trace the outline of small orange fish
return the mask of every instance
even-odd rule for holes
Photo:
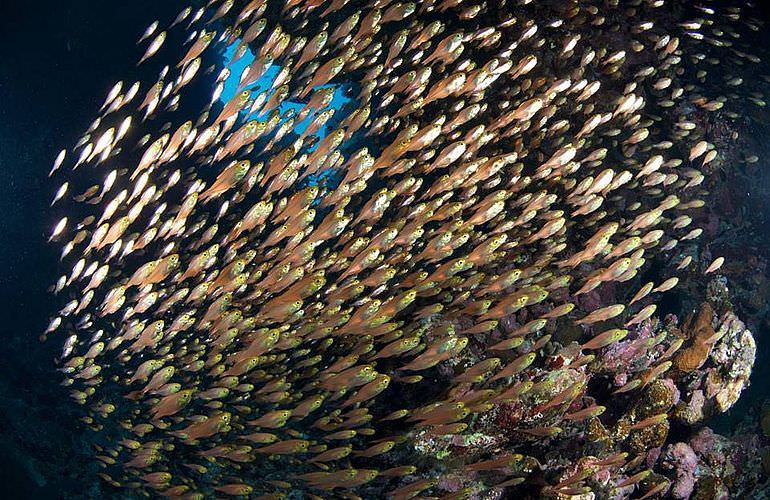
[[[622,313],[625,309],[625,305],[621,304],[616,304],[597,309],[586,316],[576,321],[577,324],[583,324],[588,325],[614,318]]]
[[[262,453],[279,455],[294,454],[307,452],[310,444],[309,441],[297,439],[291,439],[293,440],[279,441],[270,445],[254,449],[255,453]]]
[[[599,349],[610,345],[620,341],[628,335],[629,331],[624,329],[610,329],[597,335],[587,342],[582,345],[580,349],[586,350]]]
[[[152,408],[153,419],[157,420],[167,416],[174,415],[183,409],[191,400],[195,390],[186,389],[164,397]]]
[[[579,421],[583,420],[587,418],[592,418],[596,417],[600,415],[606,411],[606,406],[593,405],[592,406],[567,414],[563,417],[567,420],[575,421]]]
[[[617,488],[622,488],[634,485],[647,478],[652,472],[652,471],[648,469],[640,472],[623,480],[616,485]]]
[[[241,483],[226,484],[228,485],[218,486],[214,487],[214,490],[227,495],[234,496],[245,496],[250,495],[253,491],[253,487],[247,484]]]
[[[475,471],[481,471],[498,470],[510,468],[521,462],[525,458],[521,455],[516,454],[514,455],[506,455],[499,457],[466,465],[467,469]]]
[[[660,424],[666,421],[669,416],[665,413],[660,413],[662,414],[657,414],[642,420],[631,425],[630,429],[636,430],[640,430],[651,426]]]
[[[224,432],[229,429],[229,424],[232,415],[228,412],[224,412],[208,417],[200,422],[195,422],[181,430],[173,432],[176,436],[189,442],[206,437],[210,437],[220,432]]]
[[[651,497],[655,495],[663,492],[671,485],[671,481],[666,479],[647,491],[643,496],[638,499],[640,500],[644,500]]]
[[[247,424],[253,426],[272,429],[283,427],[291,416],[293,411],[287,410],[276,410],[267,413],[255,420],[248,421]]]

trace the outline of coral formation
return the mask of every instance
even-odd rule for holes
[[[724,412],[733,406],[748,383],[756,355],[756,345],[752,334],[732,312],[727,311],[718,319],[710,307],[703,307],[694,322],[694,332],[703,332],[701,337],[694,333],[691,342],[695,345],[702,341],[707,355],[698,352],[697,364],[699,369],[693,373],[683,370],[682,381],[682,397],[674,412],[674,416],[689,425],[703,421],[716,413]],[[689,356],[692,351],[683,350]],[[708,316],[703,315],[704,310],[708,312]],[[712,324],[719,325],[712,328]]]

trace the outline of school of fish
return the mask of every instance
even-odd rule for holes
[[[411,2],[388,0],[213,0],[184,8],[175,19],[153,21],[139,41],[140,70],[157,65],[156,80],[119,82],[110,90],[90,128],[55,160],[50,176],[57,181],[51,211],[58,216],[48,240],[60,246],[63,273],[52,287],[64,304],[42,336],[64,344],[58,363],[71,397],[87,411],[82,421],[96,433],[94,454],[106,483],[154,497],[201,498],[232,496],[273,499],[300,493],[304,498],[466,498],[507,491],[562,498],[590,493],[589,477],[608,470],[617,489],[642,499],[665,492],[665,482],[634,491],[650,474],[642,460],[619,448],[561,481],[539,474],[536,442],[571,438],[600,416],[611,403],[577,405],[589,387],[583,374],[558,389],[548,373],[587,374],[599,353],[655,314],[656,298],[693,272],[716,273],[725,259],[699,264],[686,249],[698,246],[698,214],[706,202],[704,166],[720,156],[694,113],[739,114],[739,105],[764,106],[763,95],[746,89],[741,78],[760,62],[741,35],[760,28],[743,10],[664,0],[430,0]],[[506,445],[439,468],[414,457],[416,436],[471,436],[486,413],[525,400],[533,411]],[[681,341],[670,346],[651,368],[616,392],[632,395],[665,374]],[[219,98],[232,70],[221,54],[234,46],[236,61],[250,51],[256,56],[240,76],[237,92],[223,104]],[[461,468],[477,474],[477,489],[450,493],[440,488],[441,477]],[[618,286],[617,303],[586,311],[579,297],[608,286]],[[550,333],[570,327],[583,333],[577,344],[562,345]],[[653,261],[664,267],[666,280],[644,283],[640,278]],[[329,106],[342,85],[353,100],[342,111]],[[632,430],[661,424],[666,413],[633,422]],[[272,81],[254,88],[270,68],[279,68]],[[301,111],[279,111],[284,102],[301,103]]]

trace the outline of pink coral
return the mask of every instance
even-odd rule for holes
[[[669,467],[675,471],[676,477],[671,489],[671,494],[673,498],[680,499],[685,499],[689,498],[694,489],[699,460],[697,455],[689,445],[683,442],[679,442],[667,447],[665,455],[664,466]]]
[[[463,479],[459,475],[455,474],[447,474],[442,476],[441,476],[437,485],[439,489],[450,492],[456,492],[463,488],[464,484]]]
[[[635,331],[629,334],[624,341],[614,343],[605,350],[603,356],[603,367],[608,370],[618,373],[622,373],[633,364],[640,365],[636,368],[642,368],[648,365],[652,361],[651,357],[645,355],[646,349],[643,340],[653,337],[655,333],[651,321],[645,321],[636,328]]]

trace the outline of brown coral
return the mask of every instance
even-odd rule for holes
[[[696,370],[703,366],[711,352],[712,342],[715,332],[712,326],[713,309],[708,302],[704,302],[698,312],[697,316],[690,316],[682,329],[683,334],[692,342],[689,346],[679,351],[673,361],[674,367],[683,372],[688,373]]]
[[[658,379],[650,384],[645,395],[634,409],[637,421],[666,411],[674,405],[675,393],[675,389],[671,382],[666,383],[666,381]]]
[[[629,412],[628,416],[636,423],[658,414],[667,413],[675,403],[675,390],[673,386],[662,380],[655,380],[646,390],[642,396]],[[627,444],[634,453],[639,454],[664,444],[669,430],[669,421],[665,421],[639,429],[628,428]],[[618,424],[620,424],[627,419],[622,419]]]
[[[665,419],[663,422],[641,429],[632,431],[627,442],[630,450],[636,454],[640,454],[654,448],[662,446],[665,442],[668,435],[669,427],[669,422]]]
[[[707,476],[707,477],[700,479],[697,484],[697,488],[693,496],[693,500],[709,500],[726,496],[726,493],[722,484],[722,482],[718,477],[712,476]]]

